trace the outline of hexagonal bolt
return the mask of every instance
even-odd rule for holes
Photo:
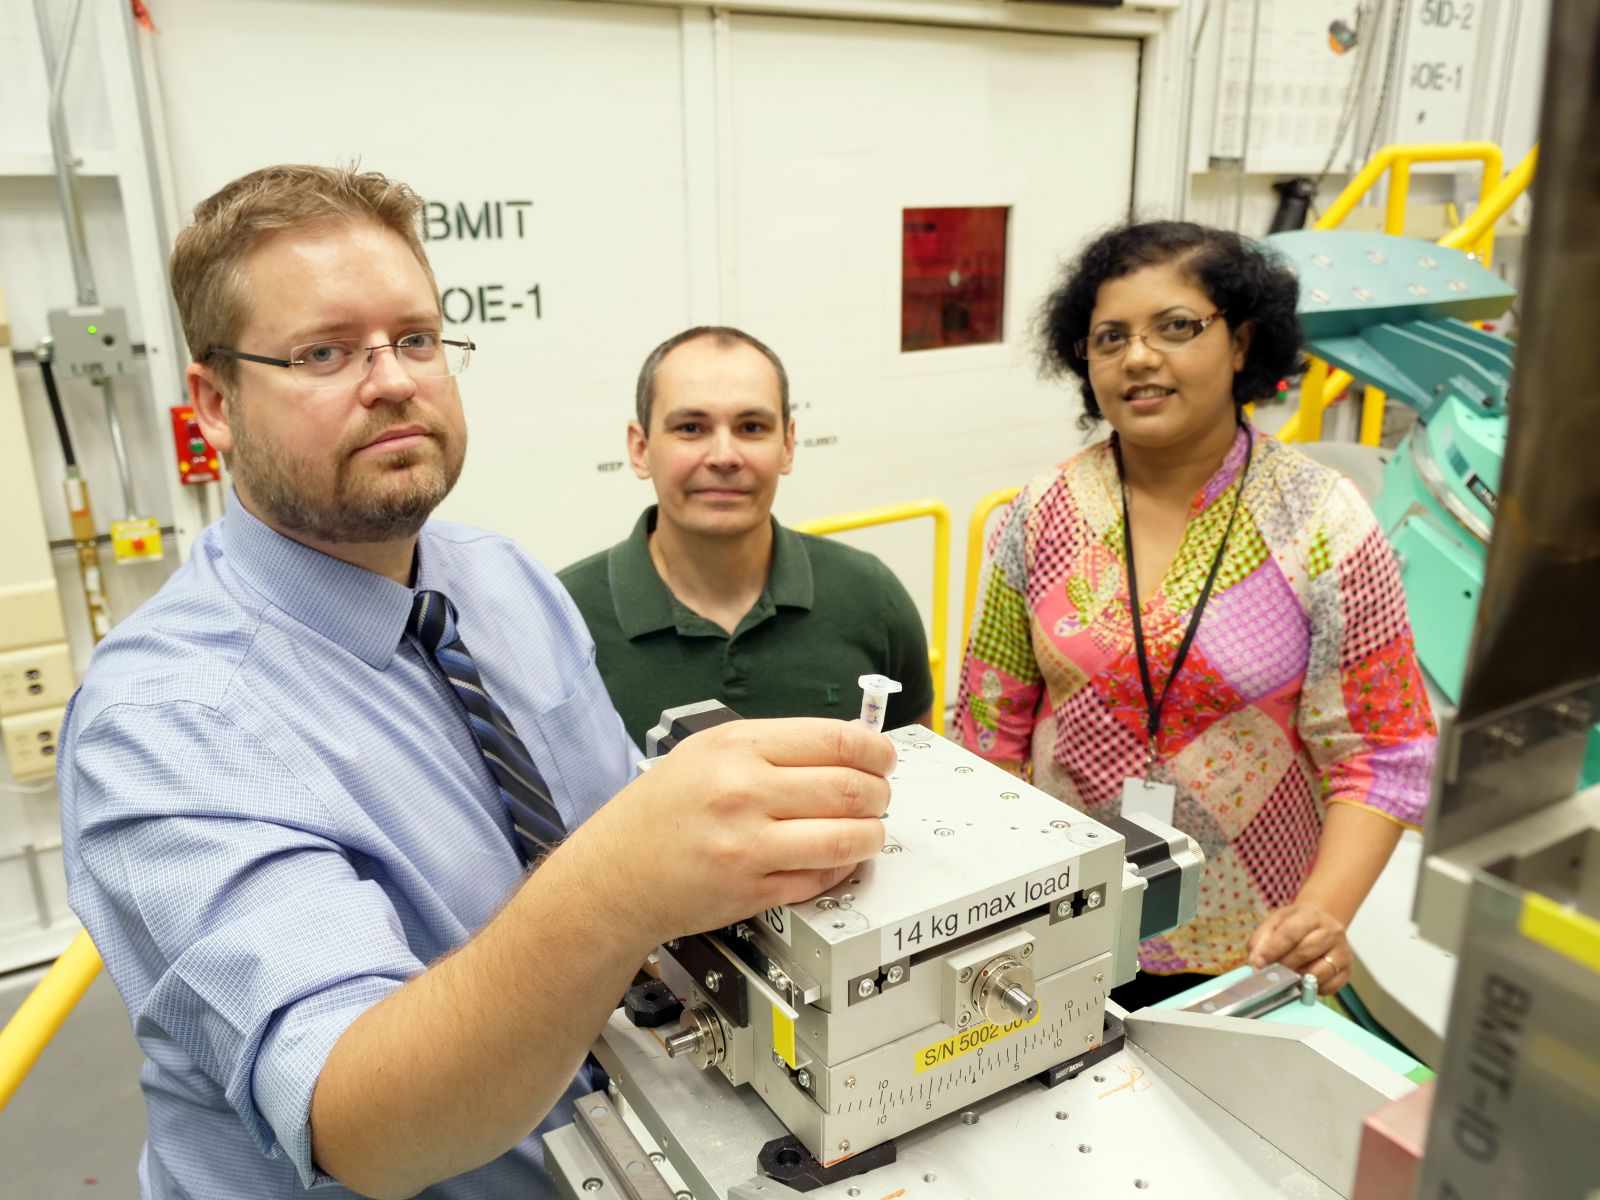
[[[1090,893],[1086,898],[1087,907],[1091,909],[1098,908],[1103,901],[1103,895],[1098,891]]]
[[[803,1068],[798,1070],[795,1076],[795,1081],[800,1088],[806,1090],[810,1090],[812,1083],[812,1077],[810,1071]]]
[[[887,982],[890,984],[899,984],[905,977],[905,969],[901,966],[897,964],[889,967],[886,973]]]
[[[849,1151],[851,1143],[847,1139],[839,1141],[838,1148],[839,1152],[843,1153]]]
[[[780,1053],[774,1050],[771,1057],[774,1065],[781,1066],[785,1065],[785,1061]]]
[[[705,986],[708,991],[715,992],[719,991],[722,980],[721,973],[715,970],[711,970],[706,973],[703,981]]]
[[[958,1015],[957,1024],[958,1028],[965,1028],[971,1023],[972,1015],[969,1011],[963,1011]]]
[[[857,985],[857,993],[860,998],[867,998],[873,995],[876,990],[876,984],[871,978],[862,978]]]
[[[844,1089],[854,1089],[856,1085],[856,1078],[852,1076],[845,1079],[843,1083]]]
[[[887,843],[882,848],[881,853],[890,854],[897,854],[902,852],[902,848],[899,844],[893,843]]]
[[[970,981],[974,970],[970,966],[961,970],[958,976],[958,981],[962,983],[966,983]]]
[[[1025,958],[1030,957],[1034,951],[1034,947],[1032,943],[1024,943],[1019,952],[1021,957]]]
[[[1049,823],[1051,827],[1057,829],[1065,829],[1069,827],[1069,823],[1064,820],[1053,820]]]
[[[1070,900],[1061,900],[1056,907],[1056,915],[1060,918],[1066,918],[1071,916],[1072,910],[1072,905]]]

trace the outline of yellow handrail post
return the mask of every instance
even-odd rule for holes
[[[0,1110],[4,1109],[42,1052],[100,971],[102,962],[87,932],[81,931],[0,1032]]]
[[[1360,444],[1371,447],[1378,447],[1381,443],[1386,405],[1386,394],[1377,388],[1369,387],[1364,390],[1362,405],[1359,440]]]
[[[1329,377],[1329,366],[1324,360],[1313,358],[1302,380],[1300,392],[1300,402],[1294,440],[1304,442],[1319,440],[1322,436],[1324,389]]]
[[[1408,197],[1411,165],[1421,162],[1477,161],[1482,163],[1483,175],[1480,187],[1480,205],[1500,183],[1503,172],[1503,153],[1497,144],[1485,141],[1450,142],[1383,146],[1350,182],[1314,225],[1315,229],[1331,229],[1341,224],[1357,204],[1388,170],[1393,169],[1386,208],[1384,228],[1386,232],[1399,233],[1403,230],[1405,201]],[[1483,237],[1484,230],[1478,230],[1473,237]]]
[[[1410,175],[1411,166],[1408,160],[1401,158],[1393,162],[1390,172],[1388,192],[1385,211],[1384,232],[1393,235],[1404,235],[1406,204],[1409,195]]]
[[[1478,206],[1467,219],[1439,240],[1440,245],[1452,248],[1474,250],[1484,264],[1489,264],[1493,241],[1493,230],[1499,219],[1531,183],[1537,167],[1538,147],[1536,143],[1514,169],[1491,190],[1482,195]]]
[[[837,515],[799,523],[795,527],[798,531],[818,536],[827,536],[845,531],[927,517],[933,519],[935,528],[934,571],[930,644],[928,654],[933,684],[933,710],[930,724],[935,733],[944,734],[944,714],[946,647],[948,639],[948,600],[951,536],[951,517],[947,507],[937,500],[925,500],[906,504]]]

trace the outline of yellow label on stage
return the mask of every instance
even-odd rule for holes
[[[772,1006],[773,1047],[791,1069],[797,1068],[794,1021],[778,1007]]]
[[[999,1024],[989,1022],[972,1028],[916,1051],[914,1061],[915,1073],[919,1074],[942,1065],[962,1056],[993,1044],[1039,1021],[1041,1017],[1037,1011],[1031,1019]]]
[[[1600,921],[1537,894],[1531,893],[1525,896],[1519,920],[1519,931],[1527,938],[1595,971],[1600,973]]]
[[[162,534],[159,522],[152,517],[112,522],[111,534],[116,561],[120,563],[144,560],[159,560],[163,558]]]

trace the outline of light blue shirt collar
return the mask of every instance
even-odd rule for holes
[[[290,617],[356,655],[375,669],[385,670],[406,631],[415,591],[383,576],[328,555],[278,533],[251,513],[232,490],[223,523],[222,542],[228,561],[249,586]],[[422,552],[425,530],[418,543],[417,590],[431,589],[449,592],[429,569],[431,557]]]

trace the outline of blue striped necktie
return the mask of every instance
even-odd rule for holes
[[[435,659],[467,713],[469,728],[499,788],[500,796],[509,809],[520,846],[530,863],[538,860],[566,835],[564,823],[552,800],[550,791],[505,712],[489,695],[469,653],[458,634],[455,608],[442,592],[417,591],[414,599],[411,628],[417,638]]]

